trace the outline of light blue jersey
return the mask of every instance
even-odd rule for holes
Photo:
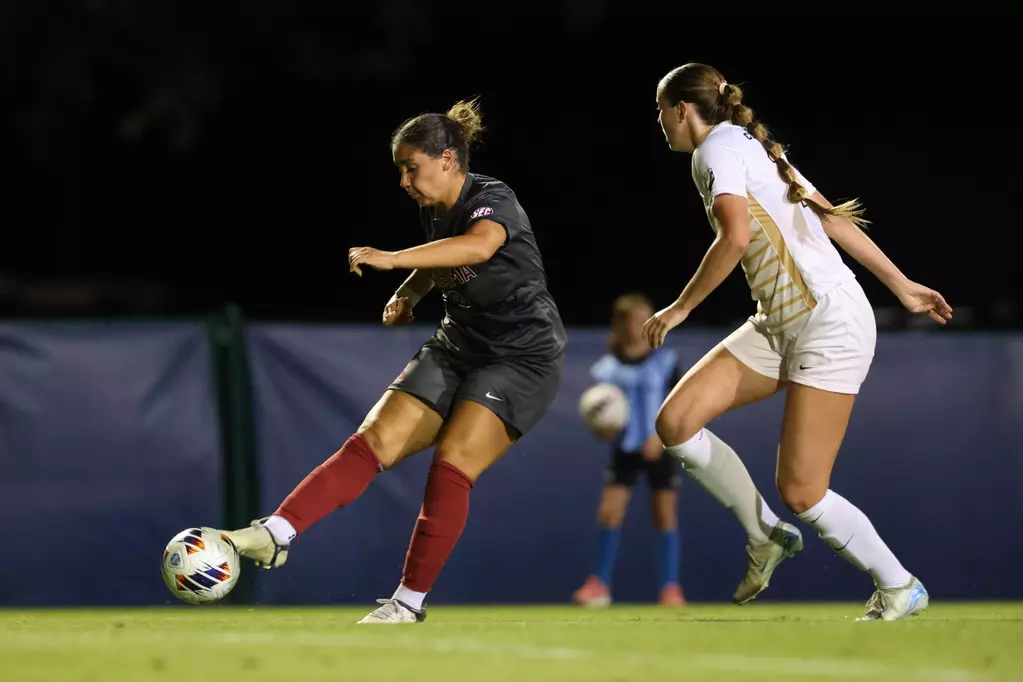
[[[629,420],[616,446],[626,452],[638,452],[649,437],[655,433],[655,423],[658,410],[680,375],[677,369],[678,356],[674,350],[661,346],[639,361],[622,360],[611,353],[605,355],[591,367],[591,376],[598,382],[615,384],[626,394],[630,405],[630,415]]]

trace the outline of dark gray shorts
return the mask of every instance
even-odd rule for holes
[[[610,464],[605,474],[605,482],[609,485],[619,485],[630,487],[634,486],[639,474],[645,470],[650,490],[673,490],[679,487],[681,481],[680,466],[678,460],[663,450],[660,458],[652,462],[645,461],[640,452],[630,453],[617,448],[612,453]]]
[[[425,343],[389,388],[405,392],[426,402],[446,420],[449,416],[452,408],[459,400],[468,400],[484,405],[521,436],[533,428],[541,419],[555,398],[559,388],[565,354],[549,359],[515,356],[471,362],[453,352],[434,337]]]

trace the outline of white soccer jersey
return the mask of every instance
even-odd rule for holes
[[[825,232],[819,219],[811,209],[787,200],[788,187],[761,143],[742,127],[726,122],[716,125],[692,155],[692,173],[712,226],[716,226],[712,208],[715,197],[721,194],[732,194],[746,197],[749,205],[750,227],[750,242],[741,262],[753,299],[758,302],[757,322],[770,333],[781,332],[792,323],[808,314],[829,291],[854,277]],[[816,189],[797,171],[798,180],[812,194]]]

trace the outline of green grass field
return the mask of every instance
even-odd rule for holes
[[[903,623],[857,623],[863,605],[756,604],[744,607],[699,605],[676,611],[647,607],[618,606],[607,610],[583,610],[566,607],[434,607],[424,625],[354,626],[369,609],[329,608],[292,609],[211,607],[123,610],[0,610],[0,680],[23,682],[85,682],[169,680],[263,680],[307,682],[325,680],[485,682],[545,680],[757,680],[918,680],[928,682],[1023,679],[1023,604],[944,604]]]

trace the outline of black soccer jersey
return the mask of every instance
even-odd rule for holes
[[[457,203],[448,212],[441,207],[423,207],[419,214],[429,242],[462,235],[477,221],[486,219],[503,225],[507,233],[505,242],[488,261],[471,266],[433,269],[434,285],[442,292],[446,314],[437,333],[438,339],[453,351],[472,359],[484,360],[509,355],[528,355],[552,357],[561,353],[566,343],[566,333],[554,300],[548,291],[543,263],[527,216],[510,188],[499,180],[469,172]]]

